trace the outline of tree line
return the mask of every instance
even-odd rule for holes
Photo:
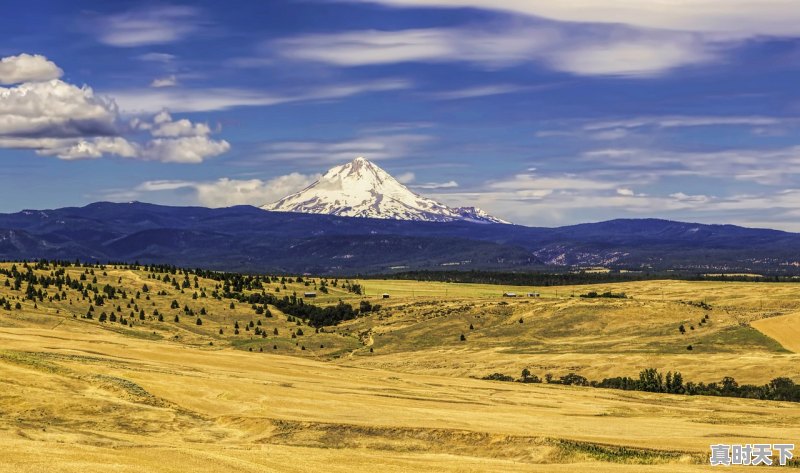
[[[584,386],[599,388],[674,394],[731,397],[779,401],[800,402],[800,386],[788,377],[778,377],[763,385],[740,384],[732,377],[725,377],[719,382],[708,383],[685,381],[680,371],[662,373],[653,367],[640,371],[638,378],[624,377],[605,378],[601,381],[589,381],[586,377],[573,373],[557,378],[548,373],[543,379],[531,374],[529,370],[523,370],[520,379],[500,373],[494,373],[481,378],[487,380],[528,383],[543,383]]]

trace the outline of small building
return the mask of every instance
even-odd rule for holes
[[[540,297],[540,293],[536,292],[528,292],[527,295],[527,297],[534,297],[536,298]]]
[[[388,299],[390,298],[390,294],[386,293],[383,293],[382,296],[383,299]]]
[[[314,298],[317,296],[316,292],[305,292],[304,295],[305,298]]]
[[[503,297],[509,297],[514,298],[512,297],[517,297],[517,294],[513,292],[505,292],[504,294],[503,292]]]

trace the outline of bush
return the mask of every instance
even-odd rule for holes
[[[501,381],[508,382],[513,382],[514,380],[513,376],[508,376],[501,373],[493,373],[491,374],[486,376],[481,379],[486,380]]]

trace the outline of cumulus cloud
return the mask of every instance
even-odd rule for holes
[[[153,118],[153,126],[151,129],[151,135],[158,137],[179,137],[206,136],[210,134],[211,130],[208,124],[204,123],[194,123],[187,119],[182,119],[174,121],[171,116],[167,111],[162,111]]]
[[[35,81],[43,81],[60,78],[64,72],[58,66],[43,56],[39,55],[32,55],[24,53],[16,56],[11,56],[0,59],[0,84],[7,85]]]
[[[197,204],[209,207],[224,207],[236,205],[251,205],[260,206],[274,202],[290,194],[298,191],[308,186],[318,179],[320,175],[306,175],[298,173],[292,173],[267,180],[255,179],[241,180],[237,179],[223,178],[213,181],[147,181],[139,185],[134,191],[139,194],[143,193],[188,190],[192,192]]]
[[[82,139],[75,143],[71,143],[61,147],[56,146],[52,147],[44,147],[39,149],[38,153],[42,155],[54,155],[66,160],[85,159],[94,159],[102,157],[106,155],[114,155],[129,158],[137,158],[140,154],[139,147],[135,144],[121,137],[100,137],[92,139]]]
[[[0,88],[0,136],[35,137],[77,137],[115,134],[116,130],[117,109],[113,101],[96,96],[90,87],[78,87],[56,79],[43,82],[28,82],[9,88]]]
[[[92,159],[110,155],[127,158],[185,163],[196,163],[228,151],[231,145],[223,140],[213,140],[208,136],[213,132],[207,123],[194,123],[186,119],[174,120],[166,110],[159,113],[150,121],[135,117],[128,125],[121,123],[118,109],[114,100],[96,95],[90,86],[79,87],[50,76],[62,73],[53,63],[40,56],[30,65],[31,56],[22,55],[0,60],[6,79],[16,81],[23,77],[28,80],[9,87],[0,87],[0,147],[32,150],[41,155],[58,157],[65,160]],[[127,136],[139,132],[149,134],[151,138],[141,143]]]
[[[115,14],[97,17],[94,23],[95,29],[98,33],[100,41],[110,46],[123,47],[133,47],[176,42],[184,38],[199,28],[201,24],[201,15],[199,9],[188,6],[172,6],[166,5],[133,10]]]
[[[185,137],[165,139],[154,139],[146,143],[139,156],[145,159],[173,163],[202,163],[206,158],[217,156],[226,152],[230,149],[230,144],[224,140],[212,140],[205,136],[192,136],[190,137]]]

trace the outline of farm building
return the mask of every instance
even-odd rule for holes
[[[381,295],[383,299],[388,299],[390,298],[390,294],[386,293],[385,293]]]
[[[305,292],[304,295],[304,297],[309,298],[314,298],[317,296],[316,292]]]
[[[536,292],[528,292],[527,295],[527,297],[540,297],[540,293]]]
[[[503,297],[517,297],[517,294],[513,292],[505,292],[504,294],[503,292]]]

